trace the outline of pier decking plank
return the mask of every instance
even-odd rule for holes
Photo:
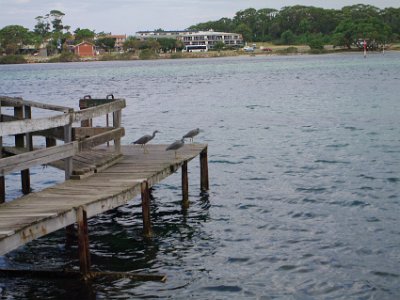
[[[189,144],[178,150],[179,157],[175,159],[175,153],[171,151],[165,151],[166,145],[146,145],[149,153],[145,154],[140,146],[134,145],[121,146],[122,154],[119,160],[114,156],[105,160],[108,152],[105,148],[90,151],[90,154],[76,159],[89,160],[94,165],[113,163],[103,170],[96,170],[97,173],[79,180],[73,179],[27,195],[0,205],[0,256],[32,240],[77,222],[77,212],[79,207],[84,207],[88,218],[119,206],[123,205],[136,196],[141,194],[141,183],[146,180],[150,187],[179,169],[182,164],[194,158],[208,147],[204,144]],[[91,161],[88,157],[92,157]]]

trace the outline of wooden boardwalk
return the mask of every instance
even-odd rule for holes
[[[149,188],[180,168],[182,176],[182,205],[188,206],[188,162],[200,154],[200,186],[203,191],[208,190],[208,178],[207,145],[201,144],[189,144],[178,150],[179,157],[172,151],[165,151],[167,145],[147,145],[148,154],[138,145],[121,146],[121,139],[126,132],[121,125],[122,110],[126,105],[125,99],[114,99],[114,95],[109,95],[105,98],[93,99],[88,95],[79,100],[79,112],[72,108],[8,97],[0,95],[0,255],[3,255],[29,242],[65,227],[68,234],[75,230],[77,235],[80,267],[79,275],[87,279],[100,273],[90,271],[90,257],[87,219],[96,215],[125,204],[136,196],[141,195],[144,234],[150,237],[151,233]],[[30,180],[30,168],[39,165],[50,165],[64,170],[66,181],[40,191],[31,193]],[[21,172],[21,185],[24,196],[6,203],[5,175],[16,172]],[[32,109],[50,111],[51,115],[36,119],[32,117]],[[30,273],[19,270],[0,270],[0,274],[21,274]],[[105,118],[105,126],[93,126],[93,119]],[[145,280],[163,280],[164,276],[146,276],[139,276]],[[53,274],[40,269],[37,275]],[[44,138],[45,142],[35,146],[38,138]],[[2,107],[8,108],[3,113]],[[115,277],[121,274],[110,274]],[[111,125],[109,119],[111,115],[112,119]]]
[[[113,165],[100,171],[96,169],[94,174],[79,180],[71,179],[38,192],[28,194],[22,197],[0,205],[0,256],[30,241],[75,223],[86,222],[86,219],[114,208],[123,205],[138,195],[142,195],[144,229],[146,234],[151,234],[148,204],[148,188],[162,180],[182,167],[182,191],[183,201],[187,201],[188,194],[187,173],[187,163],[200,154],[200,165],[207,166],[207,144],[187,144],[179,150],[177,159],[173,151],[165,151],[166,145],[146,145],[149,153],[145,154],[140,146],[121,146],[122,155],[119,160],[115,160]],[[201,189],[208,189],[208,169],[201,167]],[[98,149],[99,153],[106,151],[104,147]]]

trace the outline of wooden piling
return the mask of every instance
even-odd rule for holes
[[[5,202],[5,180],[4,176],[0,176],[0,204]],[[0,160],[2,157],[2,138],[0,135]],[[0,110],[0,114],[1,116],[1,112]]]
[[[201,183],[200,181],[201,190],[204,191],[208,191],[209,189],[209,185],[208,166],[208,161],[207,146],[200,154],[200,175]]]
[[[184,207],[188,207],[189,205],[189,200],[188,181],[188,162],[186,161],[184,161],[181,168],[182,176],[182,206]]]
[[[5,202],[5,180],[4,176],[0,176],[0,204]],[[2,136],[0,136],[0,160],[2,157]],[[1,99],[0,101],[0,124],[3,120],[2,121],[1,109]]]
[[[141,184],[141,191],[142,209],[143,227],[144,235],[149,238],[152,234],[151,230],[150,209],[150,194],[149,188],[148,181],[143,181]]]
[[[80,266],[80,271],[82,274],[84,276],[90,272],[90,267],[91,263],[90,258],[90,253],[88,233],[87,215],[86,211],[83,206],[79,206],[76,213],[77,213],[78,235],[78,247]]]

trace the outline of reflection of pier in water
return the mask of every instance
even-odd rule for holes
[[[207,145],[203,144],[186,145],[179,150],[179,158],[173,152],[165,151],[166,145],[147,145],[148,153],[144,153],[140,147],[131,145],[121,146],[120,140],[125,131],[121,126],[121,111],[125,106],[125,99],[81,99],[79,112],[70,108],[22,100],[18,98],[0,97],[0,107],[13,107],[14,116],[1,114],[0,141],[1,156],[0,165],[0,210],[0,255],[3,255],[33,240],[65,227],[69,237],[77,233],[80,265],[80,272],[63,272],[63,276],[88,278],[105,274],[90,270],[90,260],[87,219],[91,217],[125,204],[137,195],[141,194],[144,235],[151,236],[149,188],[181,168],[182,172],[182,206],[188,207],[188,162],[200,154],[200,184],[202,190],[208,190],[208,176]],[[48,164],[64,170],[66,181],[38,192],[30,193],[30,167]],[[5,186],[4,175],[21,171],[22,192],[26,195],[5,203]],[[107,273],[113,276],[127,276],[134,279],[151,280],[165,280],[163,275],[140,275],[120,273]],[[49,110],[59,113],[45,118],[31,119],[32,108]],[[34,148],[32,135],[46,137],[46,148]],[[92,119],[106,115],[107,127],[92,127]],[[11,139],[15,136],[15,146],[11,147],[2,146],[2,138]],[[0,270],[4,274],[27,274],[26,270]],[[54,273],[43,270],[34,272],[35,276],[47,276]],[[112,114],[112,127],[108,123],[108,114]],[[81,122],[81,126],[73,127],[76,122]],[[57,140],[63,142],[57,146]],[[113,140],[112,146],[108,145]]]

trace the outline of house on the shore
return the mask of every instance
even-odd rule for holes
[[[91,57],[96,55],[95,45],[89,42],[84,41],[74,46],[74,53],[79,56],[82,57]]]
[[[105,37],[115,39],[115,43],[114,50],[119,52],[123,50],[123,45],[126,40],[127,37],[126,34],[120,35],[110,35],[112,34],[108,35]]]

